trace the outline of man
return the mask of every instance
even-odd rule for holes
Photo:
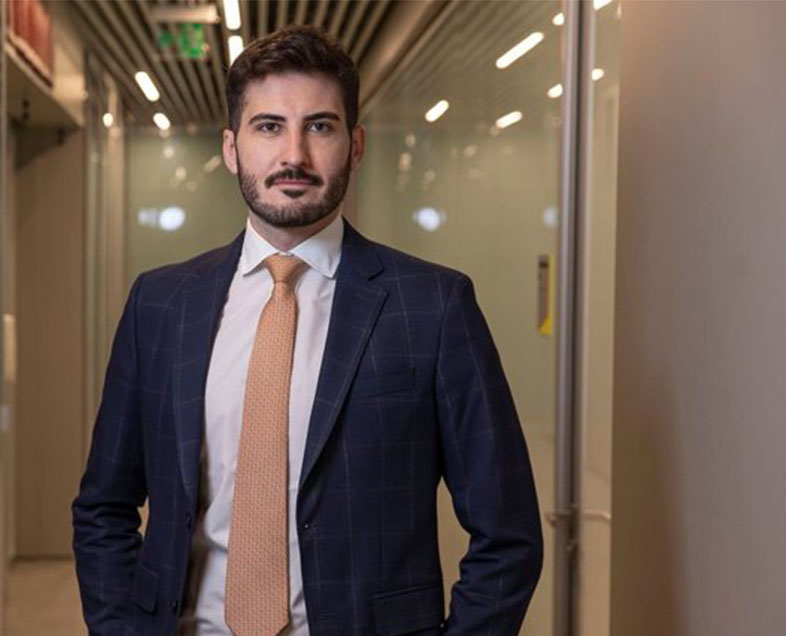
[[[291,27],[251,44],[231,66],[227,83],[229,127],[223,134],[223,156],[229,170],[237,176],[249,213],[245,232],[228,245],[185,262],[144,273],[134,283],[115,338],[86,472],[74,505],[74,546],[85,617],[92,635],[321,636],[517,634],[542,566],[542,548],[538,509],[526,447],[499,359],[467,276],[373,243],[356,232],[340,215],[348,181],[363,155],[364,131],[358,123],[358,78],[353,62],[339,46],[312,28]],[[437,535],[436,490],[441,476],[447,481],[459,520],[472,537],[445,621]],[[148,499],[149,517],[144,538],[140,537],[138,508]]]

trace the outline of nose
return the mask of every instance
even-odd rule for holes
[[[306,136],[303,131],[294,129],[290,131],[286,138],[286,143],[281,160],[282,165],[287,166],[294,166],[301,167],[308,166],[310,160]]]

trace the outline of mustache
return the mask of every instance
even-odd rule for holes
[[[275,183],[277,181],[281,179],[290,180],[302,180],[307,181],[314,185],[322,185],[323,181],[319,176],[311,174],[299,168],[290,168],[274,173],[265,178],[264,183],[267,188],[271,188]]]

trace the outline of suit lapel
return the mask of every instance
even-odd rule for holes
[[[182,291],[182,302],[176,334],[173,380],[174,419],[181,476],[190,502],[195,504],[199,480],[199,461],[204,424],[204,393],[209,362],[220,315],[236,268],[243,241],[243,232],[232,243],[214,252],[211,258],[200,264],[189,278]]]
[[[336,285],[326,343],[307,435],[306,446],[299,484],[301,489],[308,479],[333,429],[369,338],[378,317],[387,294],[386,290],[369,280],[383,269],[372,244],[355,231],[346,221],[341,261],[336,276]]]

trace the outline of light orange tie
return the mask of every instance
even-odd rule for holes
[[[297,312],[294,284],[307,265],[296,257],[277,254],[269,257],[264,262],[274,281],[272,295],[260,315],[247,374],[243,419],[235,476],[233,510],[229,536],[225,607],[225,621],[236,636],[276,636],[289,622],[288,511],[288,443],[289,397]]]

